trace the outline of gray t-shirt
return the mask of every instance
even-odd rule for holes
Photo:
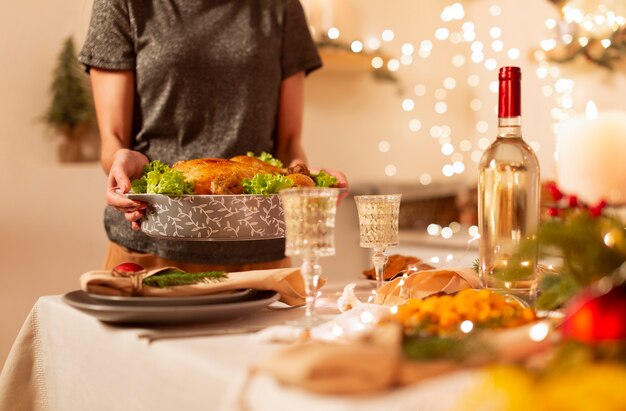
[[[150,160],[159,160],[171,164],[179,160],[206,157],[228,158],[248,152],[273,152],[276,131],[280,84],[282,80],[300,71],[309,72],[321,67],[321,61],[310,35],[301,5],[298,0],[171,0],[167,1],[129,0],[94,0],[91,22],[85,43],[79,55],[79,61],[89,67],[116,70],[134,70],[136,83],[132,148],[147,155]],[[284,240],[269,240],[246,242],[194,242],[157,240],[131,230],[121,213],[108,207],[105,213],[105,226],[110,240],[136,251],[154,253],[166,258],[207,264],[246,263],[275,260],[284,256]]]

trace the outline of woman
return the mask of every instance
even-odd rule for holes
[[[115,191],[128,192],[132,178],[140,176],[146,163],[157,159],[170,164],[179,160],[206,157],[227,158],[249,152],[271,152],[285,164],[307,163],[300,139],[303,105],[304,76],[322,65],[309,31],[299,0],[177,0],[157,1],[135,0],[95,0],[88,35],[78,59],[90,70],[96,111],[102,143],[101,162],[108,176],[105,218],[105,227],[111,243],[105,266],[110,268],[121,262],[133,261],[148,267],[175,265],[188,271],[215,269],[230,271],[283,266],[289,264],[284,255],[284,240],[266,240],[250,242],[197,242],[159,240],[148,237],[138,230],[145,204],[128,199]],[[346,186],[345,178],[338,172],[342,186]]]

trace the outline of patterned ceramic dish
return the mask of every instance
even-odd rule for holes
[[[127,194],[127,198],[148,203],[145,216],[141,223],[142,231],[149,236],[161,238],[187,240],[209,241],[252,240],[279,238],[285,237],[285,226],[282,207],[278,195],[195,195],[169,196],[157,194]]]

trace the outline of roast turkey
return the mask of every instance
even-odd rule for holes
[[[283,174],[287,174],[286,170],[269,164],[256,158],[247,156],[237,156],[230,159],[210,158],[193,159],[180,161],[173,164],[172,169],[182,172],[186,179],[194,183],[194,192],[199,195],[204,194],[213,194],[217,195],[232,194],[244,194],[243,180],[253,178],[257,173]]]

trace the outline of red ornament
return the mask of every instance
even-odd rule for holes
[[[564,338],[577,340],[588,343],[607,341],[626,341],[626,285],[623,284],[614,288],[606,294],[595,296],[592,289],[588,288],[573,298],[566,308],[566,318],[561,329]]]
[[[112,271],[119,274],[140,272],[145,270],[144,267],[136,263],[130,262],[126,262],[124,263],[119,264],[115,267],[114,267]]]

